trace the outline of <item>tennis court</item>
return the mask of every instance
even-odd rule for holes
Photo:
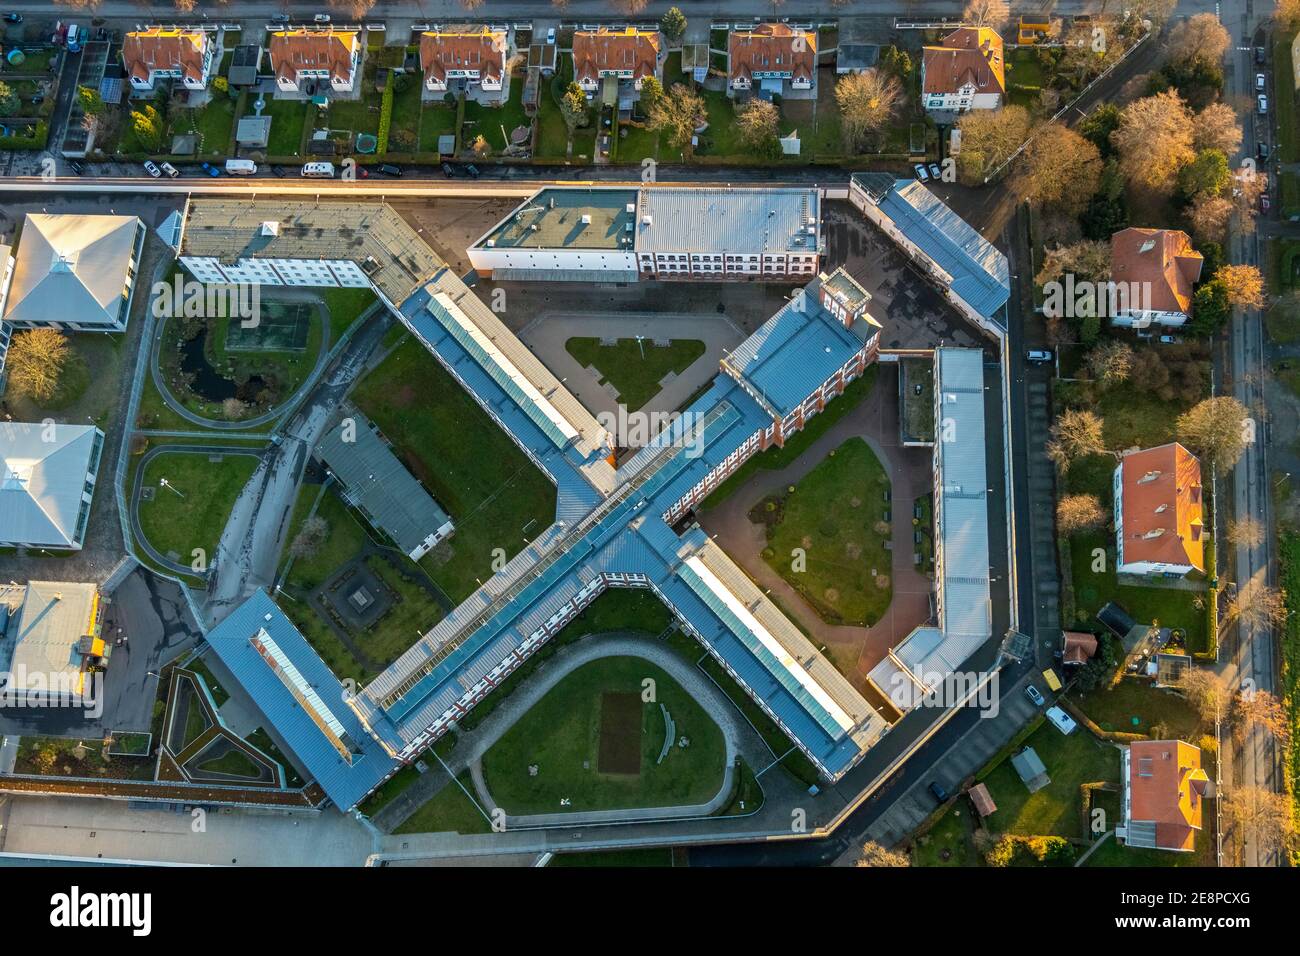
[[[227,351],[268,351],[301,352],[305,350],[315,309],[310,303],[263,301],[260,306],[260,315],[255,325],[232,320],[227,333],[225,347]]]

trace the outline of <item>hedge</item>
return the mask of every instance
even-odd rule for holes
[[[391,75],[388,83],[387,81],[381,100],[381,114],[377,136],[376,156],[384,156],[387,152],[395,92],[395,84]]]

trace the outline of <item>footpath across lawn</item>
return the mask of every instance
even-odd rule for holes
[[[579,362],[596,370],[602,377],[601,382],[611,384],[618,393],[618,399],[630,412],[640,409],[659,393],[661,380],[671,373],[680,374],[692,365],[706,350],[701,340],[674,340],[666,347],[655,346],[653,342],[631,338],[619,339],[615,345],[602,345],[600,339],[589,337],[573,337],[566,342],[566,350]]]

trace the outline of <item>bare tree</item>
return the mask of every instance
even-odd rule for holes
[[[1086,364],[1093,377],[1106,386],[1120,384],[1128,380],[1133,367],[1134,355],[1133,350],[1125,341],[1112,339],[1102,342],[1090,351],[1086,358]]]
[[[1233,202],[1228,198],[1207,193],[1203,193],[1196,196],[1187,208],[1187,214],[1193,234],[1198,240],[1205,241],[1222,242],[1226,235],[1227,228],[1234,206]]]
[[[1183,672],[1175,685],[1201,720],[1204,725],[1211,726],[1217,720],[1227,716],[1230,704],[1231,695],[1228,686],[1222,677],[1209,668],[1189,666]]]
[[[961,133],[961,149],[957,157],[958,171],[963,181],[969,185],[979,184],[1001,166],[1028,137],[1031,127],[1031,116],[1024,107],[1012,104],[997,110],[974,110],[962,116],[957,122]]]
[[[989,28],[999,32],[1010,22],[1010,8],[1006,0],[968,0],[962,12],[962,22],[968,25]]]
[[[1048,455],[1063,472],[1071,463],[1082,457],[1106,452],[1103,436],[1103,420],[1095,413],[1087,410],[1065,409],[1051,426],[1051,435],[1047,447]]]
[[[1226,537],[1229,543],[1235,547],[1241,547],[1252,549],[1259,547],[1264,541],[1266,536],[1264,525],[1257,519],[1252,516],[1247,515],[1237,518],[1227,520]]]
[[[641,13],[648,6],[649,0],[616,0],[616,8],[625,15],[630,16],[634,16]]]
[[[1217,67],[1222,61],[1231,42],[1230,35],[1214,13],[1202,13],[1178,22],[1170,32],[1166,48],[1169,61],[1177,65],[1190,68],[1200,66]]]
[[[899,104],[902,93],[901,85],[896,77],[876,69],[870,69],[863,72],[847,74],[836,83],[835,96],[841,115],[841,126],[846,145],[853,152],[861,151],[872,136],[889,122]]]
[[[318,553],[320,547],[324,542],[330,530],[327,521],[319,515],[312,515],[304,523],[290,545],[289,554],[296,559],[307,559]]]
[[[1249,630],[1262,630],[1280,627],[1285,624],[1287,617],[1285,594],[1280,590],[1253,579],[1239,587],[1225,609],[1224,624],[1234,623]]]
[[[1120,169],[1126,180],[1135,185],[1162,195],[1169,195],[1175,187],[1179,170],[1194,159],[1192,114],[1176,91],[1168,91],[1132,102],[1121,111],[1119,125],[1111,135],[1111,141],[1120,154]]]
[[[707,119],[707,111],[702,97],[689,87],[677,82],[648,109],[647,125],[652,129],[668,133],[669,144],[689,155],[693,134]]]
[[[222,403],[222,412],[225,418],[232,421],[236,420],[242,417],[247,410],[247,405],[238,398],[233,396],[225,399]]]
[[[1034,281],[1041,285],[1056,280],[1067,274],[1073,274],[1076,280],[1099,281],[1109,278],[1111,271],[1111,257],[1109,242],[1090,240],[1081,240],[1075,243],[1046,250],[1043,263]]]
[[[1223,821],[1225,828],[1244,837],[1244,830],[1254,834],[1257,854],[1263,857],[1275,854],[1284,855],[1295,847],[1297,840],[1296,822],[1289,795],[1255,786],[1233,787],[1220,797]]]
[[[1285,28],[1290,28],[1300,24],[1300,0],[1276,0],[1274,15],[1275,20]]]
[[[1074,131],[1058,123],[1052,123],[1032,137],[1021,155],[1019,189],[1028,201],[1038,206],[1050,206],[1068,215],[1077,215],[1084,210],[1099,187],[1103,166],[1099,150],[1093,143]]]
[[[1243,137],[1242,128],[1232,107],[1225,103],[1219,102],[1208,105],[1197,114],[1193,134],[1193,145],[1198,152],[1209,149],[1216,149],[1228,156],[1234,155],[1240,147]]]
[[[59,331],[49,328],[36,328],[15,334],[9,347],[7,363],[10,383],[17,394],[25,396],[39,404],[47,403],[56,393],[63,371],[70,356],[70,349],[67,338]]]
[[[1231,469],[1244,453],[1247,437],[1247,410],[1236,398],[1229,396],[1216,396],[1202,401],[1179,416],[1176,422],[1176,432],[1181,442],[1208,462],[1212,468],[1221,474]]]
[[[744,105],[735,115],[735,127],[740,141],[749,149],[760,152],[771,148],[778,135],[779,129],[779,109],[770,101],[754,98]]]
[[[360,18],[366,15],[375,5],[376,0],[327,0],[327,5],[333,9],[341,11],[351,17]],[[463,5],[468,9],[473,9],[481,4],[484,0],[476,0],[476,2],[468,2],[468,0],[462,0]]]
[[[1291,729],[1287,711],[1283,701],[1270,692],[1262,690],[1240,693],[1233,701],[1233,719],[1242,731],[1258,729],[1271,736],[1284,748],[1288,746],[1291,736]]]
[[[910,867],[911,861],[907,854],[886,848],[874,841],[868,841],[861,847],[861,855],[855,862],[855,867]]]
[[[1090,494],[1077,494],[1063,496],[1057,503],[1057,529],[1060,534],[1069,535],[1086,530],[1091,530],[1102,526],[1106,522],[1107,514],[1098,496]]]

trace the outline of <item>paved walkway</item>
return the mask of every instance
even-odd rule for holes
[[[705,816],[724,806],[731,796],[734,757],[741,755],[756,774],[775,759],[769,748],[718,687],[703,673],[656,638],[633,632],[613,632],[589,636],[562,648],[526,682],[503,700],[481,724],[462,734],[446,762],[454,776],[469,768],[478,800],[485,807],[496,807],[484,780],[480,758],[556,684],[579,667],[598,659],[614,656],[633,656],[645,659],[665,670],[715,719],[723,733],[726,749],[726,774],[719,792],[708,804],[684,807],[545,814],[510,818],[510,829],[558,825],[582,825]],[[450,782],[443,773],[426,773],[375,816],[375,825],[389,833]]]
[[[931,456],[929,448],[903,448],[898,437],[897,366],[887,363],[878,365],[877,380],[870,394],[852,411],[834,425],[789,466],[780,470],[760,470],[741,488],[717,506],[700,513],[700,523],[719,545],[804,628],[816,644],[825,645],[833,661],[861,688],[870,669],[914,628],[930,620],[933,582],[913,565],[912,501],[932,490]],[[828,624],[760,555],[767,543],[764,527],[749,520],[749,512],[766,497],[800,481],[842,443],[855,436],[865,439],[890,476],[892,490],[893,600],[881,620],[869,627]]]

